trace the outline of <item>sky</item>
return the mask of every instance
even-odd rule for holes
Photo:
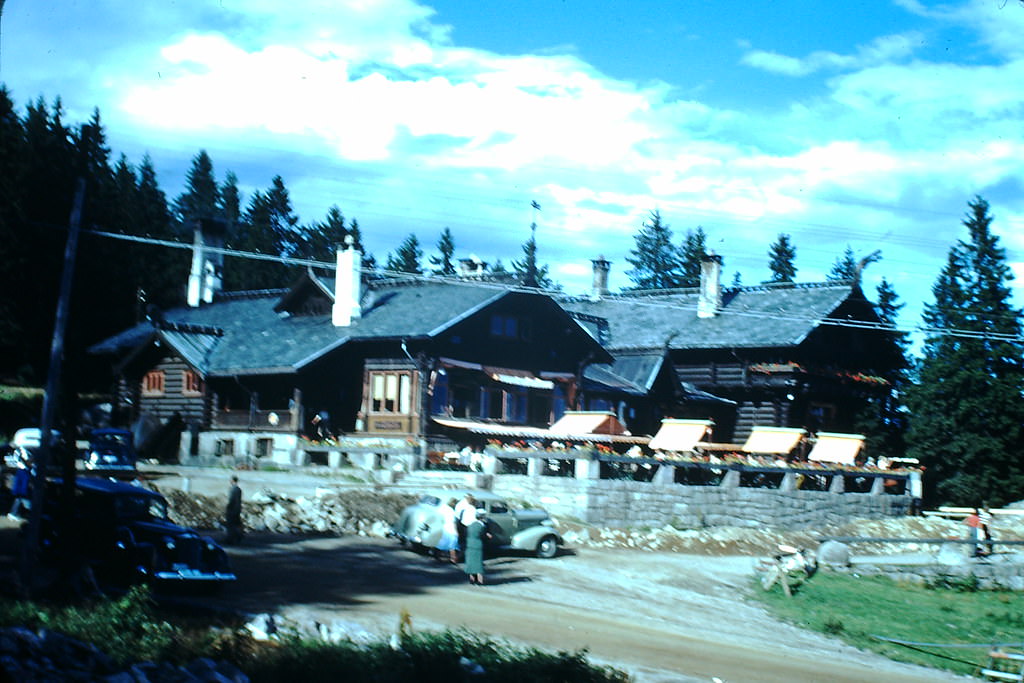
[[[113,151],[137,164],[148,153],[170,199],[180,193],[193,156],[207,149],[219,180],[233,170],[246,198],[281,174],[303,223],[321,220],[333,204],[359,222],[367,249],[381,262],[412,232],[430,256],[446,226],[454,235],[457,257],[516,260],[535,220],[539,259],[568,293],[584,293],[591,285],[591,259],[603,256],[612,262],[611,289],[627,287],[634,236],[655,208],[680,242],[688,231],[703,227],[710,248],[723,257],[726,283],[738,272],[745,286],[768,280],[769,246],[784,232],[796,247],[797,282],[820,282],[848,246],[858,258],[880,249],[882,260],[867,267],[863,283],[870,299],[883,275],[906,304],[900,323],[915,326],[952,244],[967,236],[961,222],[974,195],[987,199],[1013,271],[1017,305],[1024,301],[1024,5],[1014,0],[813,2],[538,0],[416,2],[412,0],[177,0],[128,3],[118,0],[5,0],[0,19],[0,78],[20,105],[60,97],[70,122],[85,122],[98,107]]]

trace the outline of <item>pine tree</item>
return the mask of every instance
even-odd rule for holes
[[[403,242],[396,251],[394,255],[389,254],[386,269],[393,272],[416,274],[422,274],[421,261],[423,253],[415,234],[410,234]]]
[[[437,244],[439,255],[430,257],[430,262],[435,268],[431,270],[436,275],[450,276],[455,275],[456,269],[453,260],[455,249],[455,245],[453,237],[449,228],[445,227]]]
[[[241,194],[238,185],[238,179],[234,172],[228,171],[225,177],[225,181],[220,185],[218,193],[218,209],[220,214],[227,223],[229,231],[233,231],[236,227],[239,221],[241,214]]]
[[[558,288],[548,276],[549,269],[547,265],[539,266],[537,260],[536,223],[531,223],[531,236],[522,246],[523,256],[522,260],[513,260],[511,264],[516,278],[521,286],[542,289],[553,289]]]
[[[349,232],[345,224],[344,216],[338,206],[332,205],[329,209],[324,221],[309,226],[304,232],[306,245],[302,253],[309,258],[324,261],[334,261],[338,247],[345,244],[345,240]]]
[[[688,231],[681,245],[679,252],[679,258],[682,275],[677,286],[684,287],[700,287],[701,263],[707,251],[706,246],[707,236],[702,227],[698,226],[695,231]]]
[[[797,271],[795,265],[796,247],[792,245],[790,235],[780,232],[776,241],[770,246],[769,253],[770,260],[769,267],[771,274],[768,283],[786,283],[794,281]]]
[[[298,217],[294,215],[288,192],[281,177],[275,175],[270,189],[265,192],[255,191],[232,239],[232,247],[242,250],[275,256],[294,256],[302,246],[302,234],[297,230]],[[295,267],[268,261],[228,257],[225,262],[224,273],[224,286],[226,290],[267,289],[287,286],[294,280],[298,273]]]
[[[867,265],[881,260],[881,252],[877,250],[862,259],[857,259],[852,248],[847,244],[842,257],[836,259],[827,278],[830,281],[849,281],[860,282],[863,270]]]
[[[908,436],[909,452],[927,466],[926,480],[935,502],[978,506],[984,499],[998,505],[1024,497],[1024,465],[1018,456],[1024,449],[1024,406],[1021,397],[1024,380],[1022,369],[1021,313],[1011,305],[1011,273],[998,238],[992,234],[988,203],[978,196],[968,204],[970,210],[963,222],[970,238],[960,241],[950,249],[947,262],[932,288],[935,303],[927,304],[923,318],[927,332],[915,383],[907,394],[912,417]]]
[[[634,235],[635,247],[625,259],[634,267],[627,274],[634,284],[636,289],[663,289],[679,287],[682,279],[682,271],[679,252],[672,244],[672,232],[668,224],[662,222],[659,210],[653,210],[638,232]]]
[[[186,236],[191,236],[197,221],[204,218],[209,219],[218,216],[218,207],[220,192],[215,178],[212,160],[205,150],[201,150],[193,159],[190,168],[186,175],[186,189],[175,201],[175,211]]]

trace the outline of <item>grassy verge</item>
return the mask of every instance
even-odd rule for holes
[[[874,651],[896,660],[972,675],[987,661],[987,648],[949,649],[923,647],[924,652],[877,640],[873,635],[920,643],[967,644],[1024,643],[1024,595],[1016,592],[977,590],[975,581],[953,580],[930,586],[919,586],[879,577],[866,577],[820,572],[801,585],[792,598],[787,598],[778,586],[765,593],[757,583],[751,594],[778,617],[801,627],[835,636],[859,648]]]
[[[407,681],[447,683],[469,679],[486,683],[628,683],[630,676],[618,670],[589,663],[585,651],[552,653],[530,648],[520,648],[467,631],[421,632],[404,631],[397,649],[384,640],[366,645],[347,641],[331,643],[289,635],[271,642],[253,640],[240,623],[212,622],[160,612],[146,590],[138,587],[121,598],[73,606],[56,606],[0,598],[0,626],[24,626],[34,629],[45,628],[94,644],[121,666],[145,660],[182,664],[200,657],[232,661],[256,683],[286,680],[397,683]]]

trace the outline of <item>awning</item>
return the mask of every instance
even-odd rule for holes
[[[663,419],[661,427],[649,444],[650,449],[680,452],[692,451],[695,445],[702,440],[714,423],[710,420]]]
[[[724,398],[699,389],[693,383],[682,381],[680,385],[682,397],[683,401],[697,401],[730,405],[736,405],[736,401]]]
[[[754,427],[742,450],[749,453],[776,454],[788,454],[806,434],[805,430],[797,428],[767,427]]]
[[[817,440],[808,457],[809,460],[842,464],[854,464],[855,459],[863,445],[865,437],[862,435],[819,432],[817,436]]]
[[[554,388],[554,383],[551,381],[534,377],[516,375],[512,375],[501,373],[493,373],[489,376],[494,380],[504,384],[529,388],[551,390]]]
[[[443,427],[462,430],[470,433],[488,436],[580,442],[645,444],[649,443],[649,437],[624,434],[590,433],[576,431],[568,432],[560,430],[523,426],[507,425],[485,422],[469,419],[432,416],[433,422]]]
[[[579,435],[584,434],[602,434],[621,435],[626,433],[626,429],[613,413],[605,411],[566,411],[560,419],[550,426],[549,432],[553,434]]]

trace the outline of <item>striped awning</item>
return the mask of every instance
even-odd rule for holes
[[[650,449],[678,452],[692,451],[696,445],[704,438],[714,423],[710,420],[663,419],[661,427],[649,444]]]
[[[745,452],[750,453],[773,454],[789,454],[806,434],[805,430],[797,428],[771,427],[755,427],[741,449]]]
[[[807,458],[812,461],[828,462],[842,464],[853,464],[863,445],[865,437],[863,435],[819,432],[817,436],[817,440]]]

